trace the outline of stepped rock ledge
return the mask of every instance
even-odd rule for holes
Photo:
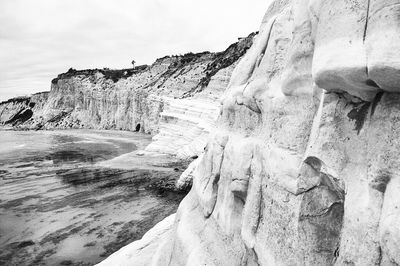
[[[79,70],[71,69],[51,81],[51,91],[35,94],[28,97],[19,97],[0,103],[0,124],[2,128],[21,130],[60,129],[82,128],[91,129],[115,129],[141,132],[155,135],[153,144],[147,148],[147,152],[155,152],[176,155],[180,158],[188,158],[198,156],[204,149],[209,131],[218,116],[219,110],[219,99],[227,86],[232,72],[238,61],[252,44],[255,32],[229,46],[225,51],[216,53],[206,52],[163,57],[158,59],[151,65],[138,66],[134,68],[117,70],[109,69],[97,69]]]
[[[193,188],[181,203],[174,219],[170,217],[154,231],[150,231],[145,238],[117,252],[104,261],[100,265],[299,265],[400,265],[400,15],[400,0],[383,1],[379,0],[275,0],[270,6],[252,46],[236,66],[221,100],[220,114],[208,138],[205,150],[188,169],[186,175],[193,177]],[[169,110],[177,110],[176,105],[172,104],[165,110],[167,118]],[[157,240],[158,245],[144,245],[152,238]]]
[[[220,266],[261,265],[400,265],[400,0],[273,0],[265,14],[258,34],[249,36],[220,54],[204,53],[158,59],[153,65],[120,71],[102,70],[80,71],[70,70],[53,81],[51,92],[8,101],[0,105],[0,121],[21,129],[68,128],[72,127],[125,129],[155,134],[153,143],[146,148],[149,152],[162,152],[178,156],[195,158],[183,175],[179,185],[193,182],[191,190],[181,203],[177,213],[165,219],[142,238],[116,252],[98,265],[105,266],[129,265],[140,266],[216,265]]]

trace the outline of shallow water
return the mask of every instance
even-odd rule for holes
[[[136,133],[115,131],[92,131],[86,130],[72,131],[52,131],[28,132],[0,131],[0,265],[91,265],[100,261],[121,247],[140,238],[149,229],[165,217],[174,212],[184,195],[151,188],[151,180],[162,178],[170,179],[178,177],[184,167],[173,160],[168,160],[166,164],[156,165],[157,158],[152,157],[129,155],[132,151],[143,148],[151,141],[150,136]],[[129,158],[129,164],[119,168],[107,168],[103,166],[122,155]],[[153,163],[144,166],[145,161]],[[123,164],[124,160],[120,160],[119,165]]]

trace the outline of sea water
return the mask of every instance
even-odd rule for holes
[[[0,131],[0,265],[93,265],[123,246],[140,238],[149,229],[164,218],[176,211],[178,204],[184,195],[149,188],[149,179],[179,176],[182,169],[171,163],[156,165],[157,157],[146,158],[146,155],[126,156],[145,147],[152,140],[149,135],[130,132],[82,130],[66,130],[62,131]],[[119,169],[101,166],[121,157],[129,157],[129,160],[118,160]]]

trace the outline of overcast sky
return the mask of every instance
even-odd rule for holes
[[[240,37],[246,36],[253,31],[257,31],[270,0],[102,0],[0,0],[0,101],[16,96],[49,90],[51,79],[72,67],[77,69],[94,68],[128,68],[133,58],[139,64],[151,64],[156,58],[173,54],[183,54],[187,52],[222,51]]]

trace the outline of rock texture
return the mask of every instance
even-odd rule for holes
[[[219,99],[228,85],[232,72],[238,62],[236,61],[227,67],[220,70],[210,77],[206,87],[201,90],[197,90],[193,92],[191,97],[182,99],[175,99],[168,97],[163,98],[164,105],[163,112],[160,113],[159,124],[159,133],[153,138],[153,142],[145,149],[148,151],[175,155],[179,158],[195,158],[204,151],[210,131],[212,131],[214,127],[219,114]],[[233,61],[230,57],[236,57],[229,52],[225,55],[228,61]],[[249,38],[240,41],[249,44]]]
[[[37,111],[42,109],[46,102],[48,98],[48,92],[39,93],[35,94],[30,97],[19,97],[8,100],[0,103],[0,124],[2,123],[11,126],[17,126],[26,122],[33,117],[33,114]]]
[[[228,83],[232,70],[237,62],[251,45],[255,34],[253,33],[228,47],[225,51],[217,53],[204,52],[196,54],[190,53],[180,56],[168,56],[158,59],[151,66],[139,66],[132,69],[113,70],[107,69],[79,70],[71,69],[52,80],[50,92],[41,94],[43,99],[36,95],[10,100],[0,104],[0,123],[19,129],[65,129],[76,128],[115,129],[137,131],[153,134],[161,133],[155,137],[156,141],[149,150],[170,154],[178,155],[185,158],[195,156],[203,151],[206,142],[205,137],[218,114],[218,100]],[[174,142],[170,144],[171,134]]]
[[[222,98],[220,114],[204,151],[185,173],[185,178],[193,176],[193,187],[181,204],[176,215],[173,231],[148,261],[147,265],[387,265],[400,265],[400,160],[398,152],[400,148],[400,47],[399,0],[382,1],[376,0],[275,0],[268,9],[255,42],[236,66],[227,89]]]
[[[145,149],[148,151],[158,152],[176,155],[181,158],[195,157],[203,152],[209,133],[215,125],[215,122],[218,116],[218,105],[213,101],[206,99],[169,99],[164,101],[165,103],[163,112],[160,113],[159,134],[153,137],[153,142]]]
[[[168,239],[168,235],[172,233],[172,228],[175,218],[176,214],[173,214],[163,220],[145,234],[141,239],[130,244],[124,247],[97,265],[102,266],[126,266],[130,265],[135,266],[147,266],[152,256],[157,250],[160,244],[164,240]]]

